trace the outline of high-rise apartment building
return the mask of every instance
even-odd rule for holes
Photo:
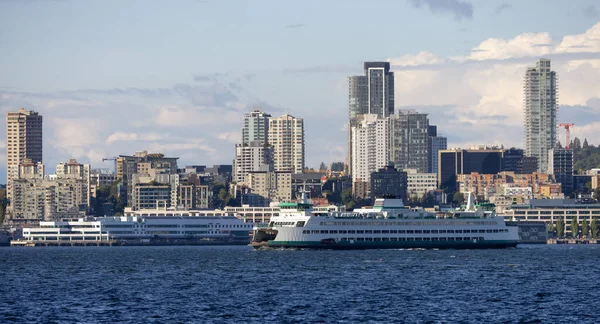
[[[364,75],[356,76],[351,76],[348,78],[349,90],[349,112],[348,135],[348,147],[347,162],[349,175],[353,173],[352,164],[353,159],[352,152],[352,138],[351,129],[357,125],[361,115],[372,114],[382,118],[390,116],[394,114],[394,73],[390,71],[390,62],[364,62]]]
[[[233,179],[236,183],[240,183],[244,181],[245,177],[249,172],[266,171],[273,171],[274,166],[273,159],[273,147],[262,141],[252,141],[242,144],[237,144],[235,148],[235,156],[233,168]]]
[[[242,144],[247,144],[253,141],[259,141],[266,144],[268,135],[269,118],[272,116],[259,110],[255,110],[251,112],[246,114],[245,114],[243,123],[242,132]]]
[[[558,105],[557,98],[557,73],[551,70],[551,63],[550,59],[541,59],[537,62],[536,67],[531,67],[527,69],[524,80],[524,111],[525,133],[525,155],[538,158],[538,170],[541,172],[546,172],[548,168],[548,151],[555,147],[556,140],[556,136]]]
[[[390,121],[389,142],[391,152],[390,159],[394,163],[396,168],[403,169],[416,169],[420,172],[427,172],[429,168],[430,153],[429,148],[429,121],[426,113],[419,113],[413,110],[404,110],[396,114],[389,117]]]
[[[37,112],[33,111],[29,111],[24,108],[19,108],[18,112],[7,112],[6,117],[6,155],[7,177],[7,196],[9,203],[9,209],[13,207],[11,205],[12,191],[12,179],[19,179],[19,166],[26,158],[35,164],[42,161],[42,116]]]
[[[349,76],[349,114],[350,120],[364,114],[375,114],[381,117],[386,117],[394,114],[394,73],[390,71],[390,62],[364,62],[364,75],[360,76]]]
[[[273,148],[274,171],[282,172],[302,173],[305,165],[305,152],[304,129],[303,119],[294,117],[288,114],[286,114],[278,118],[270,118],[268,129],[268,142]]]
[[[365,115],[361,115],[355,126],[351,127],[351,152],[352,159],[351,161],[352,177],[353,182],[360,182],[370,183],[370,179],[371,173],[386,166],[390,162],[389,133],[389,126],[390,118],[379,118],[374,114],[369,114]]]
[[[13,179],[11,194],[13,206],[8,219],[9,223],[16,224],[43,220],[50,221],[65,218],[79,217],[86,214],[90,209],[90,200],[89,165],[78,164],[74,159],[70,161],[70,167],[62,163],[57,166],[57,170],[65,171],[49,177],[44,177],[44,167],[39,161],[36,165],[30,159],[26,159],[20,164],[19,179]]]

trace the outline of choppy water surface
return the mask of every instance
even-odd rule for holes
[[[103,323],[125,322],[140,323],[196,322],[200,323],[249,322],[274,323],[343,322],[503,322],[598,323],[600,246],[521,246],[515,249],[497,250],[376,250],[368,251],[255,251],[247,247],[207,247],[78,247],[46,248],[0,248],[0,322]]]

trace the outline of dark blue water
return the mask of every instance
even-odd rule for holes
[[[362,322],[492,322],[597,323],[600,303],[600,246],[522,246],[516,249],[496,250],[422,250],[322,251],[255,251],[247,247],[111,247],[0,248],[0,322],[89,323],[129,322],[134,323],[224,323],[255,322],[259,323]]]

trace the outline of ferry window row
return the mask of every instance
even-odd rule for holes
[[[369,237],[363,238],[359,237],[357,238],[341,238],[341,241],[355,241],[359,242],[370,241],[398,241],[402,242],[407,241],[471,241],[475,240],[482,241],[485,239],[482,237],[438,237],[440,238],[434,237],[430,238],[428,237],[424,238],[416,237],[403,238],[403,237],[398,238],[394,237],[386,238],[373,238]]]
[[[455,226],[476,225],[498,225],[497,221],[446,221],[439,220],[435,221],[371,221],[367,222],[355,221],[324,221],[319,223],[319,225],[326,226],[415,226],[430,225],[434,226],[439,225],[451,225]]]
[[[488,229],[484,230],[483,229],[479,230],[303,230],[303,234],[446,234],[479,233],[495,233],[508,232],[508,229]]]
[[[270,222],[272,223],[268,226],[291,226],[302,227],[305,225],[305,221],[300,221],[296,222]]]

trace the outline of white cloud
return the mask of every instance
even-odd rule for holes
[[[156,141],[161,139],[165,137],[165,135],[154,133],[144,133],[140,134],[136,133],[128,133],[120,131],[116,131],[107,138],[106,141],[107,144],[113,143],[119,141]]]
[[[233,144],[240,143],[242,139],[241,132],[239,131],[235,131],[233,132],[222,132],[218,134],[217,138],[221,140],[223,140]]]
[[[555,41],[548,33],[520,34],[511,39],[492,38],[483,41],[472,49],[468,55],[444,58],[425,52],[389,59],[396,73],[395,88],[396,107],[415,107],[429,113],[431,121],[438,124],[439,131],[448,135],[451,144],[462,147],[480,144],[502,143],[506,146],[522,146],[523,95],[522,84],[527,66],[535,66],[536,59],[546,56],[552,59],[552,68],[559,74],[559,105],[584,105],[592,98],[600,95],[600,60],[593,56],[584,57],[576,54],[600,51],[600,22],[582,34],[565,36],[561,41]],[[594,127],[586,125],[579,131],[588,133]],[[600,118],[600,107],[589,110]],[[589,119],[589,125],[595,125]]]
[[[391,65],[398,66],[419,66],[436,64],[443,63],[444,59],[440,57],[435,55],[428,51],[422,51],[416,54],[407,54],[400,57],[394,58],[389,59]]]
[[[465,60],[479,60],[502,59],[527,56],[542,56],[551,53],[552,40],[549,33],[538,33],[536,34],[527,33],[516,36],[514,39],[507,40],[495,38],[491,38],[483,41],[479,45],[472,49],[469,56],[461,58]]]
[[[581,52],[590,52],[592,53],[600,51],[600,22],[598,22],[584,33],[576,35],[568,35],[563,38],[560,44],[556,47],[555,52],[559,53],[568,52],[566,53]]]

